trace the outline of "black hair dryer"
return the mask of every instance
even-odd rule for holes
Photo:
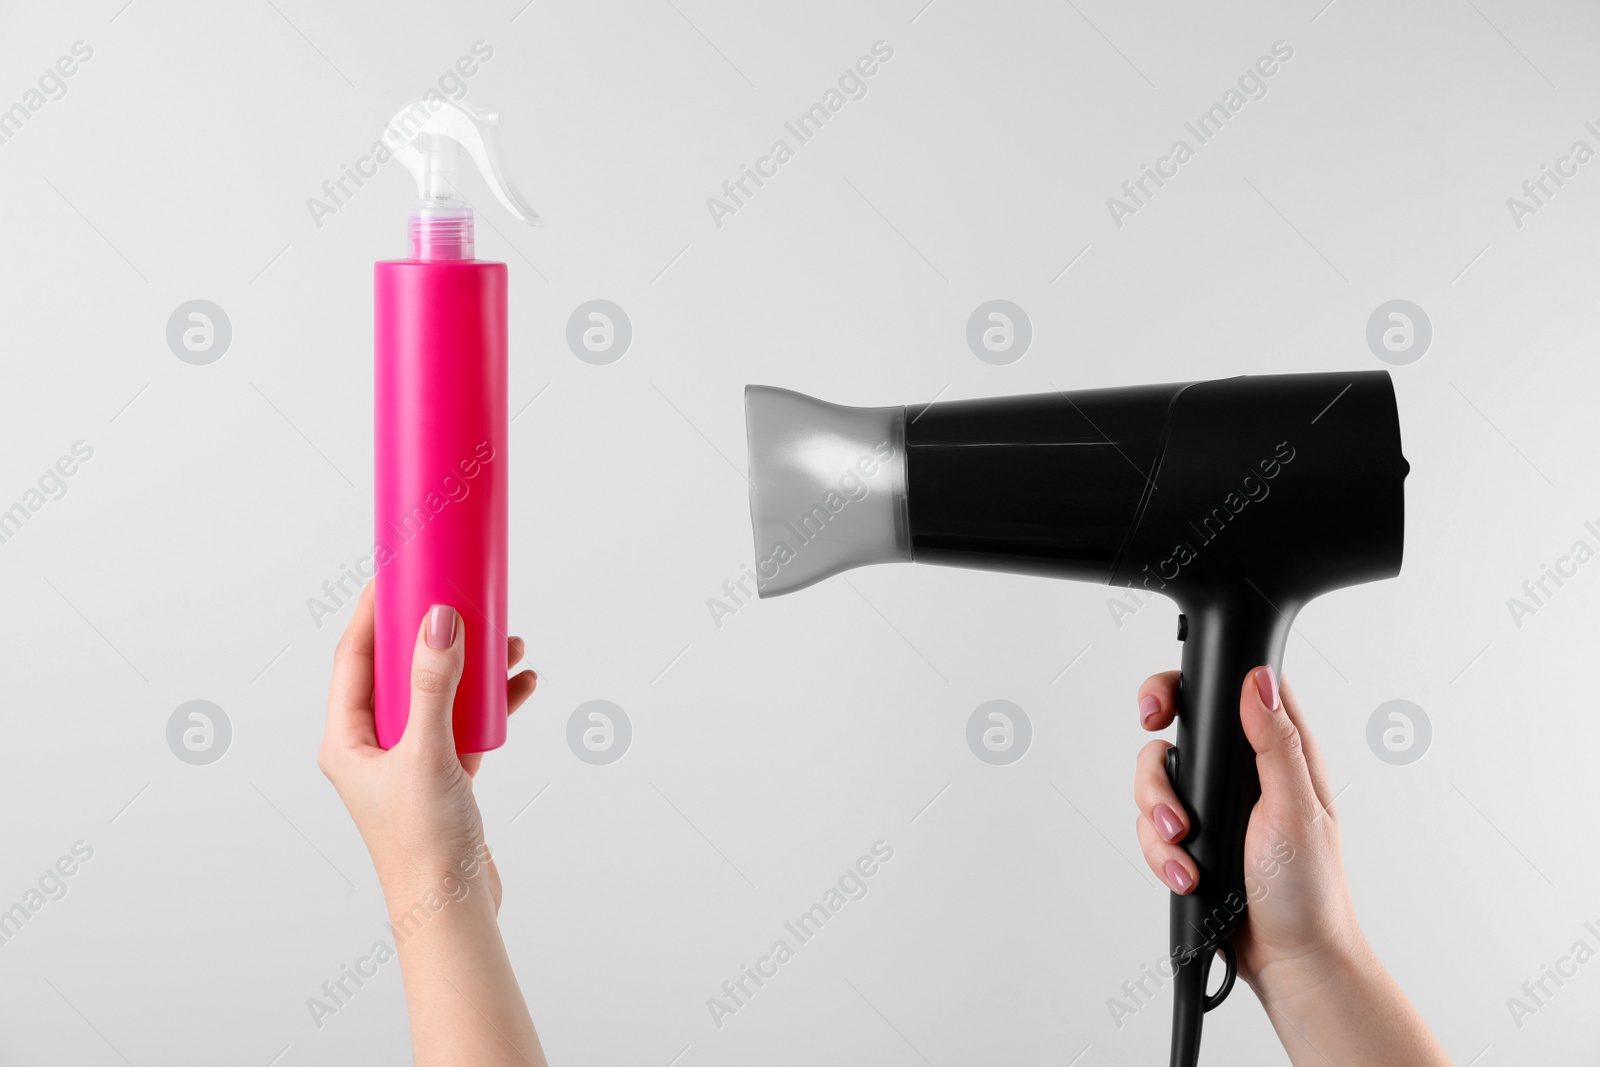
[[[1192,1067],[1197,1061],[1204,1012],[1217,1006],[1232,988],[1236,967],[1230,940],[1245,920],[1247,898],[1243,853],[1247,821],[1261,791],[1253,751],[1243,733],[1237,703],[1246,674],[1263,663],[1278,671],[1292,619],[1310,599],[1329,590],[1397,575],[1402,559],[1405,475],[1394,390],[1387,371],[1262,376],[877,408],[844,408],[774,387],[748,386],[745,393],[758,583],[762,597],[789,592],[851,567],[880,562],[911,561],[1077,579],[1164,593],[1180,606],[1181,672],[1177,741],[1166,768],[1192,822],[1184,844],[1201,871],[1196,891],[1171,899],[1170,943],[1176,976],[1171,1065]],[[1207,975],[1218,952],[1228,968],[1216,994],[1207,995]]]

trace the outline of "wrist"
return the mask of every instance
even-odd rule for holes
[[[1298,955],[1280,957],[1266,962],[1253,972],[1241,975],[1265,1003],[1289,1005],[1311,996],[1351,989],[1364,983],[1377,961],[1360,930],[1352,928],[1327,939],[1311,950]]]
[[[472,923],[486,920],[492,924],[497,922],[496,907],[487,879],[481,875],[470,880],[452,874],[424,876],[414,873],[404,877],[396,876],[383,880],[383,891],[390,924],[398,947],[427,930],[449,928],[464,922]]]
[[[485,848],[481,858],[466,858],[455,863],[421,864],[395,864],[379,866],[377,870],[391,924],[398,928],[403,920],[413,925],[424,924],[442,914],[469,915],[485,913],[492,919],[498,910],[489,873],[488,854]]]

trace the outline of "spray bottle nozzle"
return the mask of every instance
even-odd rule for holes
[[[506,175],[499,152],[497,115],[480,112],[463,103],[435,98],[412,102],[391,120],[389,136],[401,142],[394,154],[415,178],[421,203],[411,212],[410,227],[413,258],[435,260],[469,260],[474,258],[473,210],[460,191],[458,176],[462,152],[474,164],[495,197],[517,220],[536,227],[542,223]]]

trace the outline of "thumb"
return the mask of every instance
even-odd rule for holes
[[[448,605],[433,605],[422,620],[415,645],[411,678],[411,698],[407,723],[401,741],[409,747],[424,749],[447,749],[453,753],[453,707],[455,694],[463,671],[463,627],[456,611]]]
[[[1243,681],[1240,700],[1242,727],[1254,751],[1264,799],[1271,805],[1308,819],[1322,809],[1314,790],[1300,731],[1285,709],[1271,666],[1261,666],[1251,671]]]

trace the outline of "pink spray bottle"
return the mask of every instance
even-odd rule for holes
[[[422,619],[433,604],[451,605],[465,626],[465,666],[454,704],[455,747],[463,754],[501,747],[506,737],[508,497],[507,322],[507,269],[505,264],[474,259],[474,213],[457,186],[460,156],[471,159],[496,198],[519,221],[538,226],[539,218],[506,179],[498,157],[496,118],[434,95],[397,114],[384,137],[417,182],[421,202],[410,214],[411,259],[375,263],[375,532],[377,562],[374,706],[378,743],[387,750],[400,740],[408,718],[412,654]]]

